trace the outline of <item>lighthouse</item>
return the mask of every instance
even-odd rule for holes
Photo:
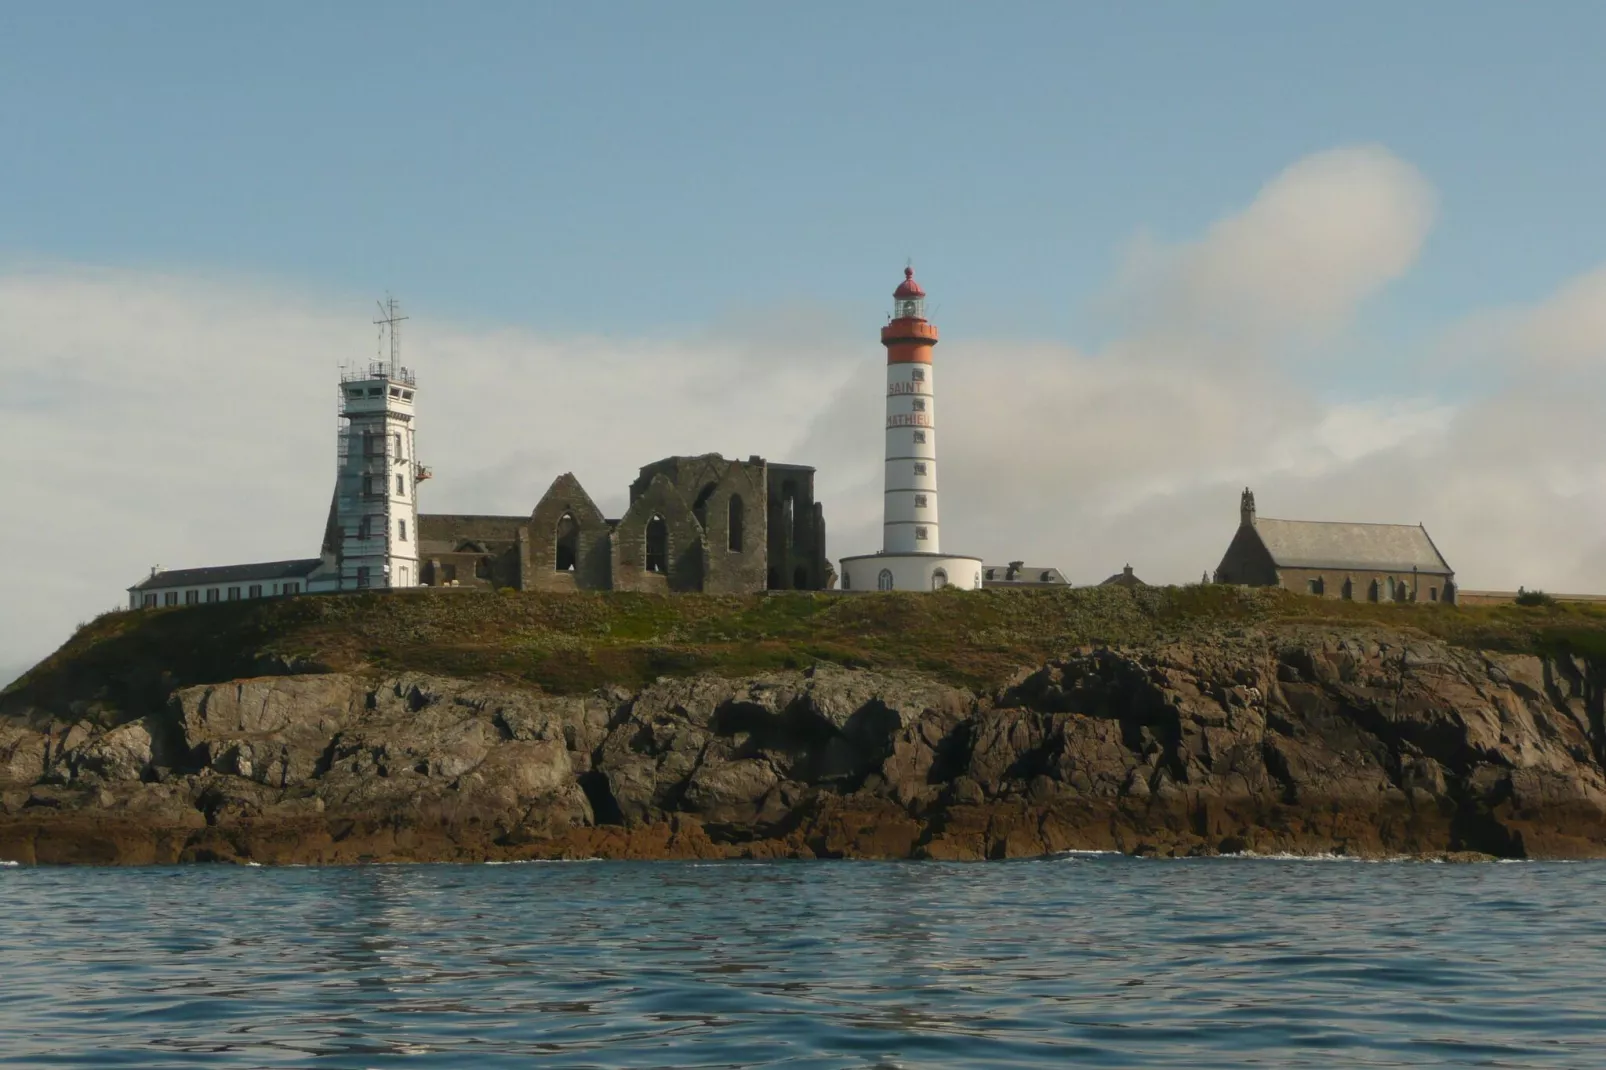
[[[842,558],[844,590],[934,590],[949,586],[971,589],[981,587],[982,559],[941,553],[938,499],[937,424],[933,354],[940,332],[926,317],[925,292],[907,267],[902,282],[894,292],[893,313],[880,335],[887,354],[885,421],[883,549],[878,554]]]

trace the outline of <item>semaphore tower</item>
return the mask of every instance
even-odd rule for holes
[[[405,319],[393,297],[380,304],[380,357],[362,369],[342,371],[339,417],[345,422],[339,434],[333,534],[338,538],[339,590],[412,587],[419,584],[417,485],[429,472],[415,461],[413,427],[416,386],[414,372],[400,364],[399,324]]]
[[[904,279],[894,292],[894,310],[880,337],[887,354],[883,547],[879,554],[843,558],[843,589],[932,590],[952,585],[968,589],[981,587],[981,560],[977,558],[942,554],[940,549],[933,352],[940,333],[925,317],[925,290],[914,280],[912,268],[905,268]]]

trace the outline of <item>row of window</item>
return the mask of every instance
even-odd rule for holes
[[[386,457],[385,441],[384,432],[364,431],[363,436],[363,443],[362,454],[365,458],[382,458]],[[401,433],[393,433],[391,437],[392,453],[396,461],[400,462],[404,460],[403,442]]]
[[[356,535],[360,540],[379,536],[378,528],[382,527],[384,518],[376,516],[370,517],[366,516],[359,518]],[[408,541],[408,528],[406,519],[398,519],[398,541],[404,542]]]
[[[371,497],[383,494],[383,476],[363,475],[362,492],[364,496]],[[395,475],[395,496],[406,497],[406,477],[402,474]]]
[[[1376,578],[1369,583],[1366,593],[1367,600],[1371,602],[1390,601],[1404,602],[1413,600],[1410,586],[1403,580],[1398,581],[1391,575],[1381,584]],[[1325,578],[1317,577],[1307,581],[1307,593],[1325,597]],[[1340,589],[1340,597],[1344,600],[1354,600],[1354,588],[1352,580],[1346,576]],[[1438,586],[1428,586],[1428,601],[1437,602],[1441,599]]]
[[[579,526],[572,514],[566,513],[558,520],[554,554],[554,570],[560,572],[572,571],[577,567],[579,543]],[[651,572],[664,573],[668,572],[668,526],[661,516],[655,514],[649,520],[645,530],[646,552],[645,568]],[[742,552],[744,541],[744,504],[741,496],[733,494],[728,503],[728,530],[727,547],[730,552]],[[703,498],[694,509],[706,525],[706,519],[702,514]],[[786,498],[786,509],[790,511],[791,499]],[[405,521],[401,538],[405,540]]]
[[[389,388],[389,396],[402,400],[412,401],[414,394],[412,390],[393,386]],[[364,396],[364,389],[360,387],[348,387],[345,392],[347,397],[352,400],[361,400]],[[385,397],[386,390],[383,386],[367,387],[366,396],[371,397]]]
[[[890,569],[882,569],[879,573],[877,579],[877,589],[883,591],[890,591],[895,589],[894,575]],[[945,588],[949,583],[949,577],[944,569],[940,568],[934,570],[931,576],[931,589],[935,591]],[[843,590],[851,590],[851,584],[849,578],[844,575],[843,584]]]
[[[179,605],[181,592],[184,605],[242,600],[242,596],[251,599],[263,597],[263,585],[200,588],[183,591],[168,591],[160,593],[161,605],[170,607]],[[273,584],[271,595],[301,594],[302,585],[298,580]],[[158,604],[158,593],[147,592],[142,595],[141,608],[155,608]]]

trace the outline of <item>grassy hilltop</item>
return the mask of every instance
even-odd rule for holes
[[[299,597],[105,614],[89,624],[7,691],[8,706],[25,701],[58,709],[78,700],[117,708],[161,699],[172,687],[262,674],[269,666],[426,672],[467,678],[496,677],[564,693],[704,671],[735,675],[826,661],[857,667],[910,669],[963,686],[993,686],[1019,669],[1085,644],[1129,644],[1230,635],[1246,628],[1299,622],[1345,627],[1379,626],[1482,649],[1606,656],[1606,608],[1591,606],[1452,606],[1328,601],[1274,589],[1191,586],[1177,587],[855,594],[792,592],[737,596],[449,591]]]

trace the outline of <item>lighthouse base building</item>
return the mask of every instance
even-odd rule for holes
[[[884,553],[847,557],[840,559],[843,590],[904,590],[919,591],[938,590],[951,586],[967,589],[980,589],[982,585],[982,559],[973,557],[939,554],[901,554]]]
[[[939,332],[924,316],[925,294],[909,268],[894,294],[894,310],[880,336],[887,353],[883,550],[879,553],[841,558],[843,590],[937,590],[949,587],[980,589],[983,584],[983,563],[980,558],[944,553],[940,550],[935,405],[932,353]]]

